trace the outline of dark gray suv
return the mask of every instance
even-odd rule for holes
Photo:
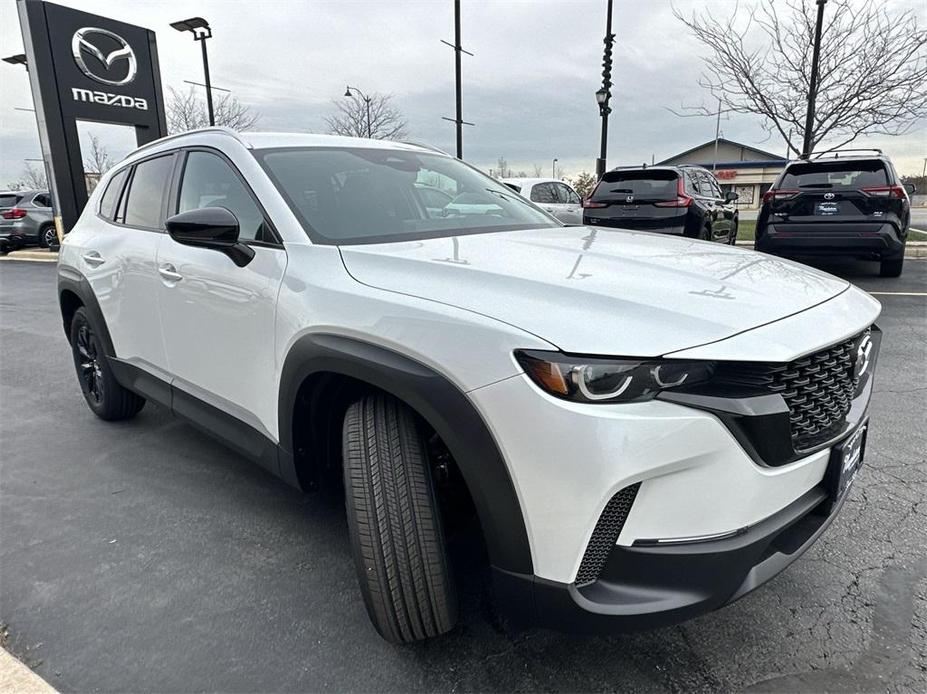
[[[889,159],[878,150],[845,150],[790,162],[769,191],[764,196],[756,227],[755,250],[782,256],[849,256],[880,261],[880,274],[885,277],[899,277],[902,271],[910,217],[909,193],[914,193],[914,186],[902,183]],[[873,152],[862,156],[861,151]]]
[[[27,245],[39,245],[45,249],[57,241],[50,196],[47,190],[30,190],[0,192],[0,244],[7,250],[15,250]]]

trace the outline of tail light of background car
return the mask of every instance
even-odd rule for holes
[[[694,199],[685,193],[683,177],[680,176],[677,180],[677,197],[673,200],[653,203],[657,207],[689,207]]]
[[[582,208],[604,208],[608,206],[607,202],[594,201],[588,198],[582,200]]]
[[[801,191],[790,189],[771,189],[763,194],[762,202],[765,203],[775,200],[785,200],[798,195]]]
[[[876,197],[904,199],[906,194],[904,188],[898,185],[894,185],[890,186],[863,187],[861,191],[871,196]]]
[[[21,208],[14,207],[2,212],[3,219],[11,220],[24,218],[27,214],[27,211]]]

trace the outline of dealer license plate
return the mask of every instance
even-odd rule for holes
[[[829,474],[830,482],[830,493],[832,501],[838,501],[847,490],[855,478],[862,464],[868,427],[868,421],[859,426],[849,437],[833,448],[831,456]]]

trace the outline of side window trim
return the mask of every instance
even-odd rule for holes
[[[259,241],[251,239],[242,239],[241,242],[247,245],[274,248],[283,248],[282,240],[270,217],[247,181],[232,161],[221,151],[212,147],[196,145],[182,148],[180,152],[180,161],[175,170],[175,176],[170,189],[171,198],[169,202],[167,216],[173,216],[179,210],[181,190],[189,156],[192,152],[202,152],[215,155],[227,165],[238,179],[263,217],[263,222],[266,226],[275,240],[271,241]]]

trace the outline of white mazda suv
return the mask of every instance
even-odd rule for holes
[[[631,231],[565,226],[507,187],[446,154],[410,144],[314,135],[243,133],[210,128],[160,140],[140,148],[104,176],[61,248],[58,270],[60,306],[83,395],[92,411],[107,421],[133,417],[149,399],[218,437],[293,485],[316,490],[335,474],[345,493],[350,536],[361,592],[372,621],[382,637],[400,643],[434,636],[453,628],[457,606],[447,547],[461,513],[479,526],[499,604],[524,621],[568,630],[626,630],[671,624],[730,603],[778,573],[814,542],[836,515],[862,461],[880,332],[874,325],[881,306],[848,282],[790,261],[717,244]]]

